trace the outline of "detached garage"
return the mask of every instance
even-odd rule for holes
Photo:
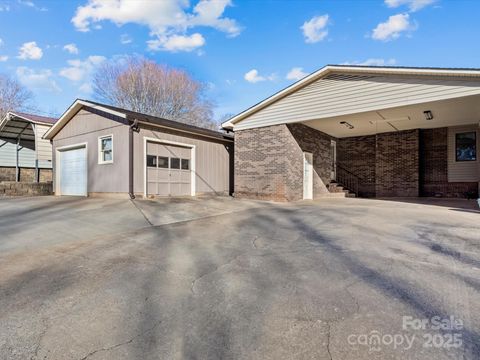
[[[224,133],[130,111],[90,101],[77,100],[62,116],[57,123],[45,134],[45,138],[51,140],[53,146],[54,190],[57,195],[93,196],[98,195],[160,197],[194,196],[208,194],[227,195],[233,192],[233,137]]]

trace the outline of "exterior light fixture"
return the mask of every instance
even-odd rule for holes
[[[431,111],[429,110],[423,112],[426,120],[433,120],[433,115]]]
[[[349,129],[354,129],[354,126],[349,123],[345,121],[341,121],[340,124],[344,125]]]

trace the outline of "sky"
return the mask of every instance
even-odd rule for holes
[[[342,64],[480,68],[480,1],[440,0],[380,0],[376,1],[280,0],[104,0],[60,1],[0,0],[0,72],[16,78],[34,94],[31,109],[42,115],[60,115],[77,98],[95,100],[91,85],[91,77],[97,67],[106,61],[118,61],[129,55],[140,55],[162,64],[186,70],[196,79],[206,84],[208,97],[215,103],[215,119],[238,113],[327,64]]]

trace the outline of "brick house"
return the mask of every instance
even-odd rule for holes
[[[408,68],[328,65],[239,114],[223,124],[224,128],[235,132],[235,196],[282,201],[319,198],[325,196],[400,197],[435,196],[450,197],[478,197],[480,174],[480,162],[478,158],[480,107],[480,69]]]

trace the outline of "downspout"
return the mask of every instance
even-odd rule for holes
[[[134,188],[134,132],[139,132],[138,121],[135,119],[129,128],[129,193],[130,199],[135,199]]]

